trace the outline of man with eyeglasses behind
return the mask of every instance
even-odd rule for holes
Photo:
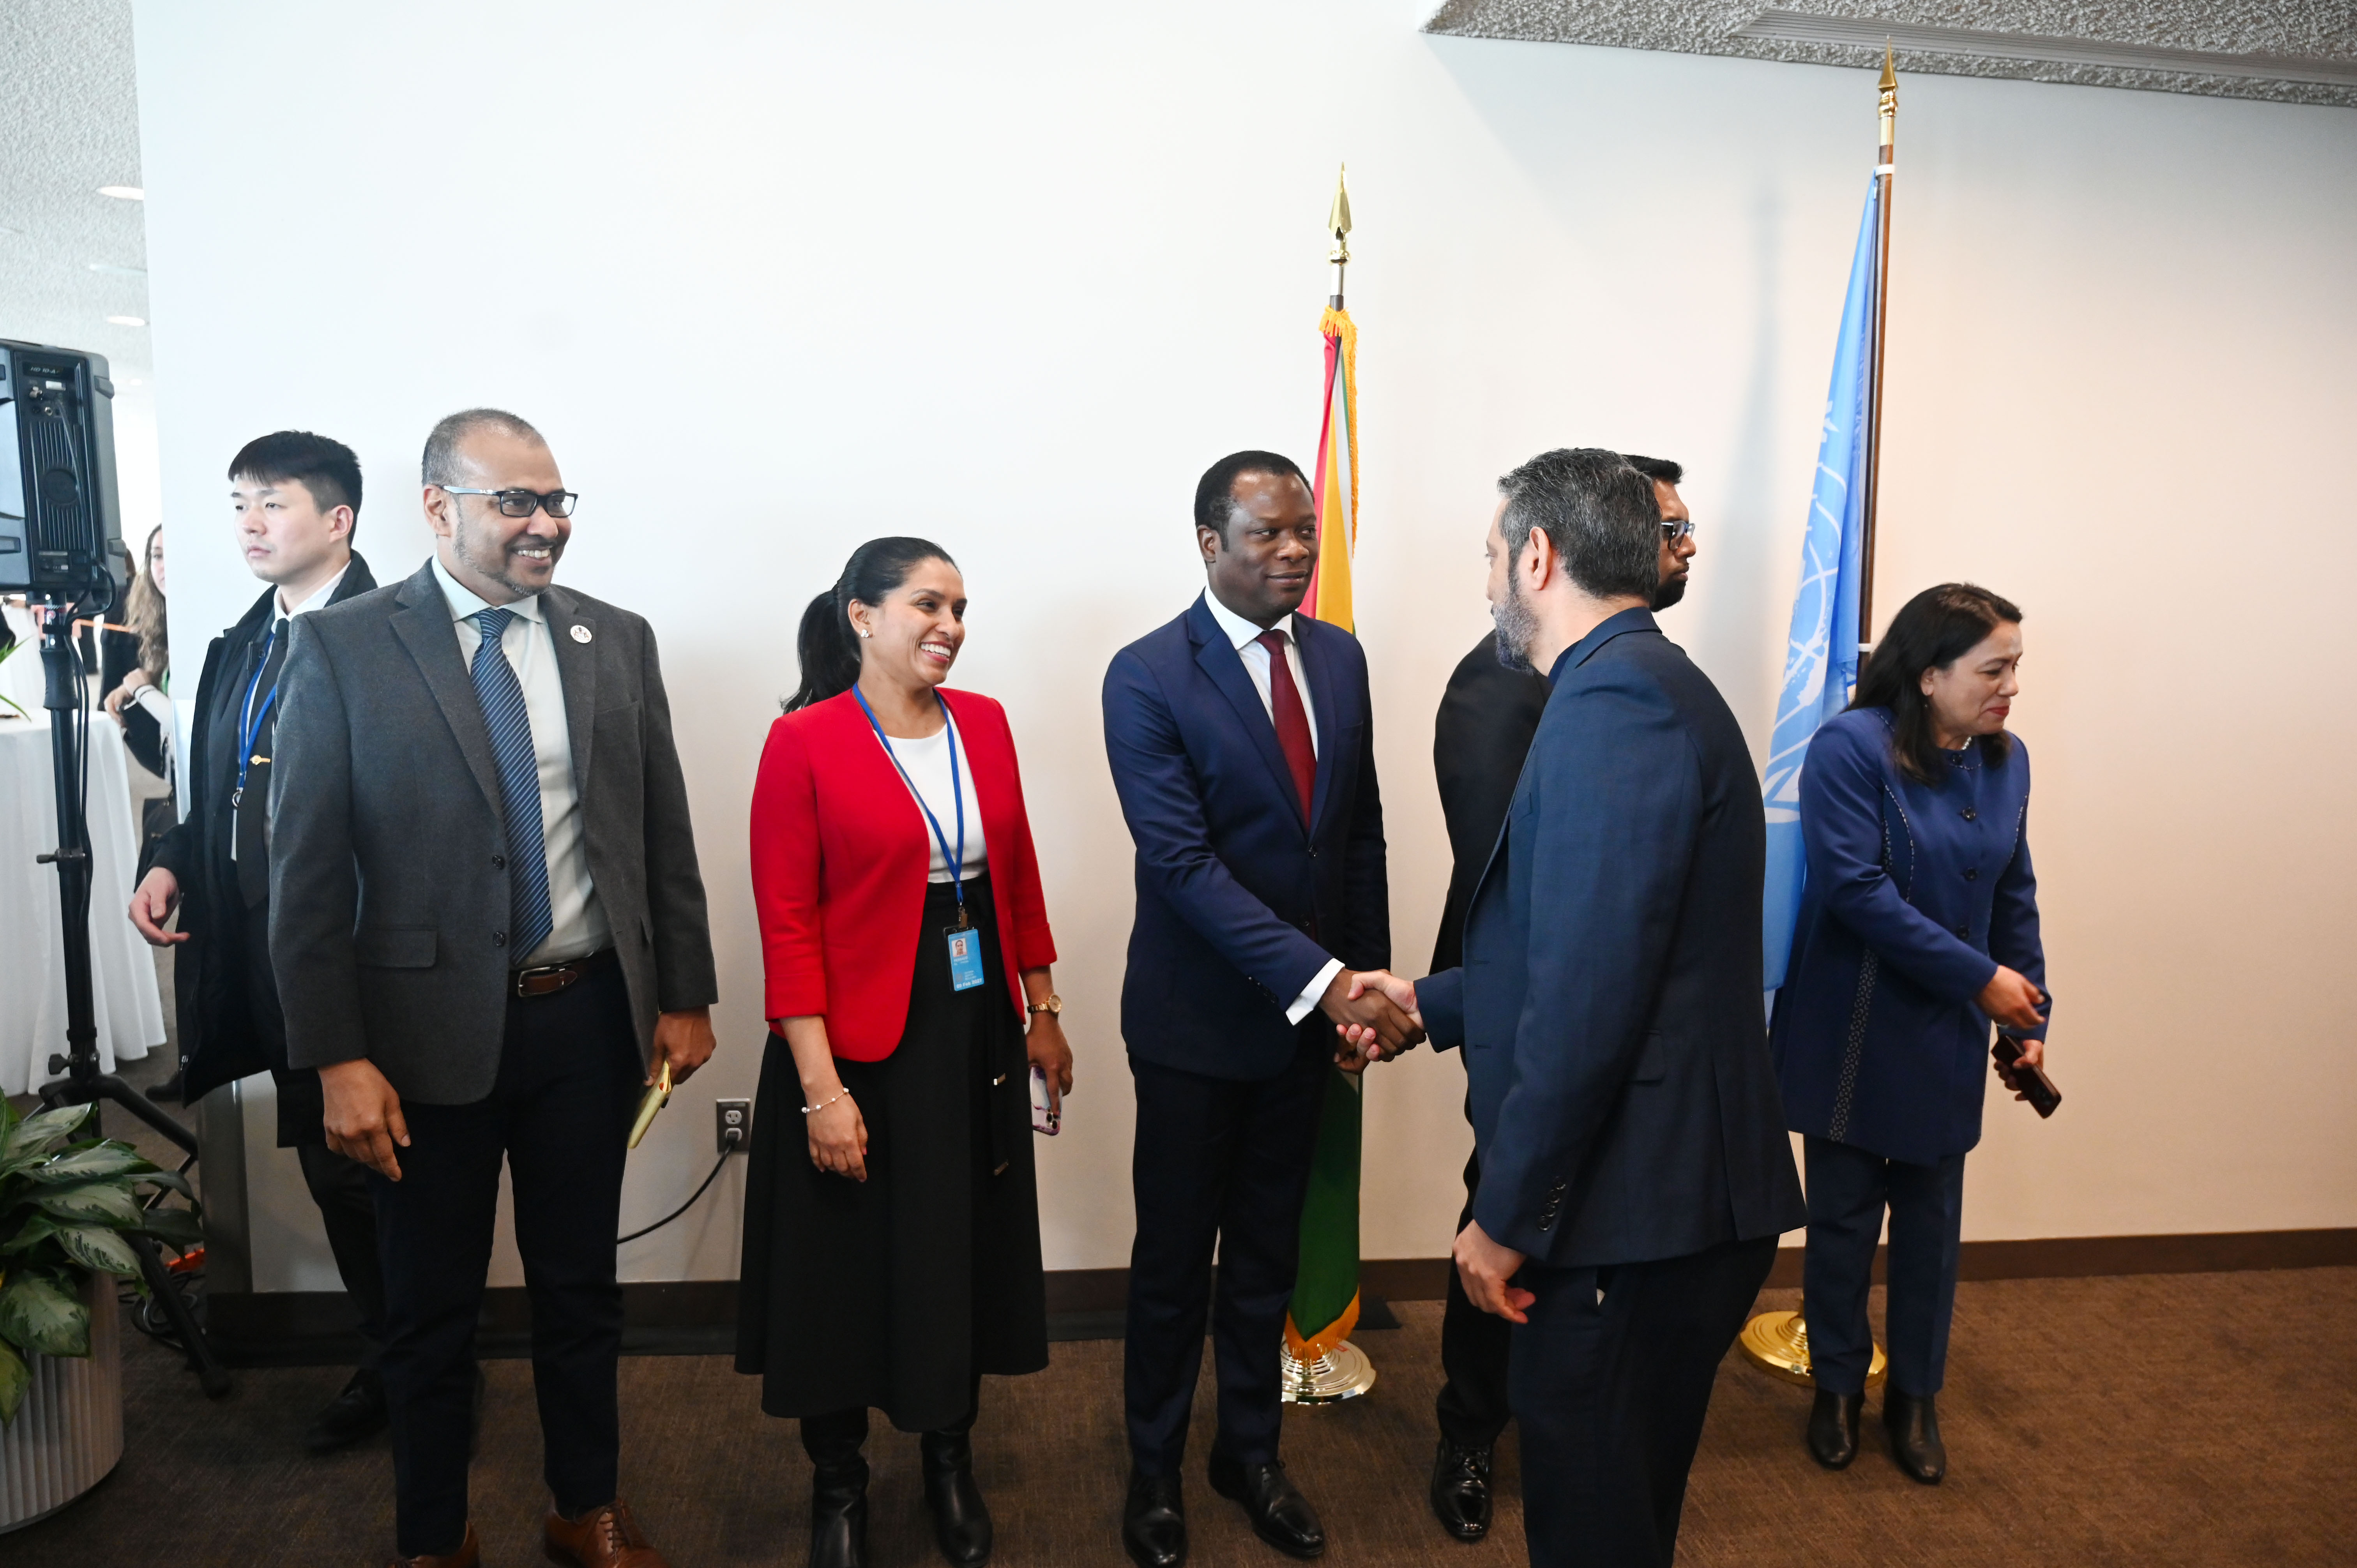
[[[1430,972],[1437,973],[1461,964],[1467,903],[1490,858],[1552,687],[1544,673],[1502,663],[1496,635],[1487,633],[1453,671],[1437,717],[1434,758],[1454,865]],[[1490,1479],[1494,1445],[1509,1418],[1507,1399],[1508,1322],[1474,1307],[1452,1269],[1444,1316],[1442,1353],[1446,1380],[1436,1404],[1441,1435],[1429,1489],[1430,1505],[1446,1529],[1461,1540],[1478,1541],[1487,1533],[1492,1510]],[[1652,480],[1663,520],[1661,581],[1651,607],[1659,612],[1681,601],[1696,549],[1691,513],[1678,492],[1684,467],[1674,461],[1630,455],[1624,461]],[[1466,1202],[1458,1230],[1469,1221],[1479,1184],[1479,1156],[1469,1156],[1465,1171]]]
[[[436,554],[407,581],[297,622],[277,735],[279,774],[305,784],[274,790],[271,950],[280,976],[290,1058],[320,1072],[329,1145],[369,1166],[382,1241],[389,1326],[382,1372],[393,1421],[399,1563],[475,1568],[467,1482],[474,1339],[505,1163],[533,1318],[533,1372],[552,1505],[543,1521],[545,1555],[584,1568],[662,1568],[619,1491],[617,1366],[623,1316],[615,1251],[627,1134],[640,1091],[664,1063],[682,1079],[709,1058],[716,988],[703,886],[653,636],[640,617],[551,584],[570,534],[574,501],[540,433],[512,413],[476,408],[443,419],[425,446],[423,500]]]

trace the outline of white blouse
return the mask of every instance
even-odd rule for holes
[[[963,871],[958,880],[972,879],[986,869],[986,850],[983,825],[975,798],[974,772],[962,738],[956,740],[959,791],[953,791],[950,763],[952,725],[948,725],[926,739],[890,738],[889,747],[921,803],[931,811],[952,852],[958,848],[959,821],[956,796],[962,790],[964,834]],[[952,879],[942,845],[928,825],[929,882],[948,883]]]

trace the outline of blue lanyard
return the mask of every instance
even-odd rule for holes
[[[267,668],[282,619],[274,618],[270,634],[264,646],[261,659],[249,683],[242,708],[237,780],[231,798],[232,810],[240,809],[253,757],[253,747],[278,694],[278,683],[274,682],[257,713],[254,707],[254,695],[264,671]]]
[[[963,889],[963,855],[964,831],[961,775],[958,761],[958,748],[953,722],[945,701],[935,692],[944,717],[958,832],[954,855],[938,821],[894,751],[889,738],[885,735],[864,694],[854,685],[853,692],[878,739],[914,797],[951,870],[959,908],[961,928],[967,923]]]

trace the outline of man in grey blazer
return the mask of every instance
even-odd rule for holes
[[[271,937],[292,1063],[319,1069],[329,1146],[370,1166],[382,1238],[389,1324],[382,1368],[393,1432],[399,1563],[474,1568],[478,1551],[466,1501],[475,1327],[491,1249],[500,1165],[508,1165],[534,1321],[534,1376],[552,1505],[543,1525],[548,1556],[590,1568],[658,1568],[662,1562],[618,1496],[617,1368],[622,1316],[615,1250],[627,1133],[641,1088],[663,1061],[682,1079],[711,1055],[715,969],[688,808],[651,631],[640,617],[551,585],[574,502],[540,434],[513,414],[478,408],[437,424],[424,451],[425,506],[436,556],[406,581],[299,619],[285,668],[274,780],[302,779],[301,789],[274,789]]]

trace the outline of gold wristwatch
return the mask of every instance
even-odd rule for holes
[[[1034,1015],[1043,1013],[1060,1015],[1062,1005],[1060,997],[1052,993],[1043,1002],[1029,1003],[1026,1013]]]

